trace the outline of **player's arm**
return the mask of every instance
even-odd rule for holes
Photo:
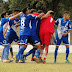
[[[45,13],[42,13],[35,18],[41,18],[44,14]]]
[[[63,36],[64,37],[69,33],[70,33],[71,30],[68,30],[68,32],[64,33]]]
[[[54,11],[48,11],[44,16],[43,15],[41,19],[43,19],[47,18],[50,14],[50,13]]]
[[[20,23],[19,23],[15,25],[17,26],[15,27],[19,27],[20,25]]]
[[[12,20],[16,18],[23,13],[21,12],[19,13],[18,14],[13,16],[8,19],[11,20]]]
[[[8,24],[4,32],[4,37],[6,37],[6,33],[8,29]]]
[[[63,34],[63,38],[64,37],[69,33],[70,33],[71,29],[71,22],[69,21],[68,27],[68,31],[67,32]]]

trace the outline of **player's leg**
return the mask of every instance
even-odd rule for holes
[[[10,46],[9,49],[10,47],[11,58],[13,58],[13,50],[11,46],[10,44]]]
[[[13,56],[13,48],[12,50],[11,43],[13,42],[14,34],[12,36],[12,34],[7,32],[6,36],[6,40],[9,44],[10,54],[11,52],[11,59]]]
[[[40,59],[42,59],[42,57],[44,49],[44,32],[40,31],[39,36],[40,34],[40,36],[41,48]]]
[[[68,59],[69,53],[69,45],[66,45],[66,56],[65,61],[66,63],[70,63]]]
[[[10,62],[9,57],[8,59],[9,53],[9,45],[8,45],[6,40],[4,38],[3,42],[4,50],[4,58],[3,62],[7,62],[6,63]]]
[[[18,43],[22,46],[21,47],[16,55],[16,59],[20,58],[19,59],[19,62],[23,62],[23,55],[25,48],[26,50],[27,44],[28,36],[20,36],[20,43]]]
[[[59,46],[61,43],[61,38],[60,40],[57,36],[56,40],[56,44],[55,42],[56,46],[54,54],[54,63],[56,63],[57,59],[58,50]]]
[[[54,54],[54,63],[56,63],[58,51],[59,46],[56,46]]]
[[[49,32],[45,32],[44,35],[44,42],[45,46],[44,44],[45,50],[44,60],[43,63],[47,62],[46,61],[46,60],[48,53],[48,48],[50,44],[51,37],[51,33]]]
[[[65,61],[66,63],[70,63],[68,59],[69,53],[69,38],[67,37],[65,37],[65,40],[64,40],[66,48],[66,56]]]
[[[44,46],[42,46],[41,52],[39,58],[42,59],[43,52],[44,50]]]
[[[31,37],[32,41],[37,48],[36,53],[34,57],[35,61],[38,62],[38,59],[40,55],[41,49],[41,45],[37,35],[35,34],[34,33]]]

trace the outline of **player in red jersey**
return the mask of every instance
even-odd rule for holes
[[[46,61],[46,59],[48,52],[48,47],[50,44],[51,36],[54,32],[54,22],[55,24],[54,17],[54,12],[52,12],[51,12],[49,17],[48,15],[48,18],[41,20],[40,31],[40,38],[43,45],[45,49],[45,53],[43,63],[47,62]]]

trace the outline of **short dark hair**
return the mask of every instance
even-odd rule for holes
[[[6,16],[6,12],[3,12],[1,15],[1,16],[3,19],[5,14]]]
[[[43,11],[42,10],[38,10],[37,13],[43,13]]]
[[[68,11],[64,11],[64,14],[70,14],[70,12]]]
[[[14,12],[20,12],[20,10],[16,10],[18,9],[14,10]]]
[[[31,13],[36,12],[36,10],[35,9],[31,9],[30,12]]]
[[[22,8],[22,12],[25,14],[28,8],[27,7],[23,9]]]
[[[50,15],[54,16],[56,14],[53,12],[51,12]]]

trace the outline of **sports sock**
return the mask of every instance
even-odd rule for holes
[[[37,56],[35,57],[38,57],[40,56],[40,50],[38,48],[35,55]]]
[[[11,46],[10,51],[12,58],[13,56],[13,50]]]
[[[35,48],[31,49],[25,56],[26,57],[33,53],[35,50]]]
[[[40,54],[40,57],[38,58],[42,59],[43,51],[44,51],[44,47],[43,46]]]
[[[4,47],[4,60],[8,60],[9,52],[9,45],[8,45]]]
[[[22,46],[19,50],[17,55],[16,53],[16,58],[22,60],[23,60],[23,55],[25,48],[24,46]]]
[[[35,55],[35,53],[36,49],[35,49],[32,54],[32,59]]]
[[[69,53],[69,48],[66,48],[66,61],[68,59]]]
[[[55,54],[54,55],[55,61],[56,61],[58,50],[58,48],[55,49]]]
[[[45,61],[48,53],[48,48],[45,48],[45,52],[44,59]]]

